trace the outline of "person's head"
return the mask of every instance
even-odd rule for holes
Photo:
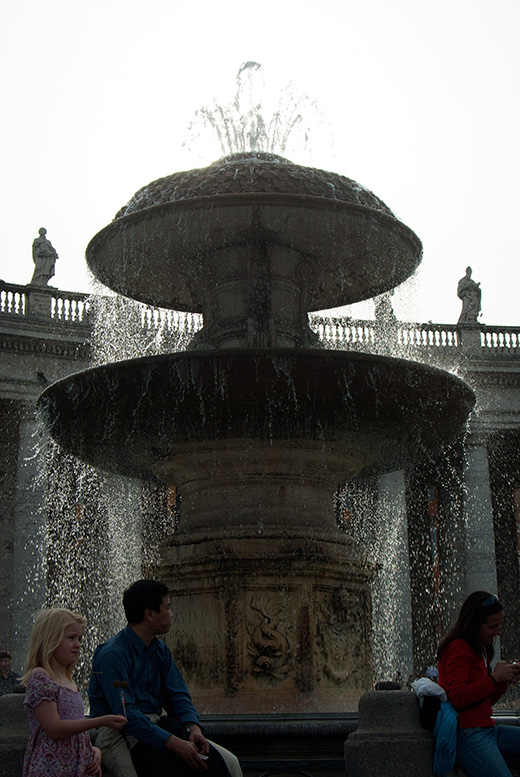
[[[128,623],[135,626],[143,622],[148,611],[160,613],[166,601],[169,611],[169,589],[164,583],[154,580],[143,579],[135,582],[124,591],[123,598],[123,606]]]
[[[58,659],[65,667],[65,674],[70,678],[79,650],[79,642],[84,632],[85,618],[66,609],[56,608],[49,608],[41,611],[36,618],[30,640],[26,664],[26,674],[23,681],[25,681],[34,668],[40,667],[46,670],[51,676],[55,676],[52,665],[54,653],[58,653]]]
[[[0,651],[0,671],[3,675],[7,677],[11,669],[11,654],[7,651]]]
[[[475,591],[467,597],[462,606],[456,623],[439,646],[438,656],[451,641],[459,638],[464,639],[472,648],[478,656],[484,648],[490,660],[493,654],[493,642],[495,637],[500,635],[500,628],[503,618],[503,606],[497,596],[485,591]]]

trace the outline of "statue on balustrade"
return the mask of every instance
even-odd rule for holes
[[[476,323],[479,314],[481,310],[481,294],[480,283],[476,283],[471,277],[472,271],[472,267],[467,267],[465,276],[458,282],[457,291],[457,295],[462,301],[462,309],[457,323]]]
[[[397,322],[397,320],[393,308],[391,298],[394,293],[394,289],[382,294],[375,298],[374,303],[375,320],[377,324],[383,328],[389,325]]]
[[[35,266],[33,276],[29,285],[45,286],[55,273],[55,265],[58,255],[51,243],[46,237],[46,228],[39,228],[39,236],[33,241],[32,248],[32,253]]]

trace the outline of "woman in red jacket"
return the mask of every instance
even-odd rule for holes
[[[497,597],[485,591],[475,591],[463,603],[457,622],[440,644],[437,653],[440,686],[446,691],[448,700],[458,712],[457,749],[457,764],[468,777],[510,777],[510,773],[501,753],[520,755],[520,727],[510,726],[497,726],[492,718],[492,707],[501,697],[510,683],[520,679],[520,664],[510,664],[500,660],[493,670],[491,664],[494,652],[493,643],[495,637],[500,636],[503,617],[503,607]]]

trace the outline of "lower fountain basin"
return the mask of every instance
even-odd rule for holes
[[[178,448],[190,443],[236,439],[264,441],[266,445],[310,441],[356,450],[361,468],[373,466],[382,471],[398,470],[421,454],[434,454],[462,432],[475,400],[472,390],[460,379],[446,372],[422,364],[385,357],[346,352],[285,349],[231,350],[178,353],[123,361],[73,374],[49,387],[39,398],[39,409],[52,436],[66,450],[98,468],[151,480]]]

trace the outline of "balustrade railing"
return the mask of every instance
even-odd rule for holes
[[[361,320],[324,317],[310,314],[309,318],[311,327],[320,337],[329,348],[356,350],[370,352],[396,353],[396,355],[411,356],[427,352],[431,355],[435,353],[453,353],[462,348],[469,338],[467,334],[479,336],[481,355],[492,352],[510,355],[520,355],[520,327],[478,325],[462,327],[457,325],[390,321],[384,326],[373,320]],[[475,347],[471,352],[476,355]]]
[[[51,297],[50,304],[50,315],[51,319],[64,322],[77,323],[87,323],[89,310],[88,299],[88,295],[68,292],[54,292]]]
[[[491,352],[508,355],[520,355],[520,327],[476,325],[468,328],[456,325],[404,322],[390,319],[385,326],[374,320],[363,320],[339,317],[327,317],[309,314],[310,326],[329,348],[369,352],[395,353],[402,356],[455,352],[464,346],[465,336],[470,331],[478,347],[478,331],[480,335],[480,350],[483,355]],[[66,292],[50,287],[21,286],[0,281],[0,315],[14,318],[29,317],[47,318],[51,322],[80,325],[89,325],[89,295],[73,292]],[[140,315],[142,327],[149,332],[172,334],[182,332],[186,335],[192,335],[202,327],[202,315],[154,308],[141,304]]]
[[[4,283],[0,281],[0,314],[18,317],[36,317],[50,320],[52,322],[58,321],[75,324],[88,324],[88,303],[89,295],[75,292],[64,292],[51,287],[25,286]]]
[[[27,309],[27,297],[25,287],[10,285],[4,283],[0,283],[0,313],[15,316],[22,316],[26,315]]]
[[[326,344],[333,348],[357,350],[372,350],[376,342],[376,333],[375,322],[370,320],[356,320],[345,318],[334,318],[322,317],[310,314],[309,319],[311,327]]]
[[[459,346],[460,340],[456,325],[420,324],[403,322],[399,322],[397,329],[397,341],[399,345],[404,348],[422,348],[426,347],[433,348],[455,348]]]
[[[520,327],[509,327],[487,326],[481,328],[481,343],[483,348],[492,349],[498,352],[509,352],[514,351],[520,354]]]
[[[180,330],[184,333],[188,334],[193,334],[201,328],[203,324],[203,318],[201,314],[171,310],[152,308],[142,304],[140,311],[143,328],[150,331],[174,333]]]

